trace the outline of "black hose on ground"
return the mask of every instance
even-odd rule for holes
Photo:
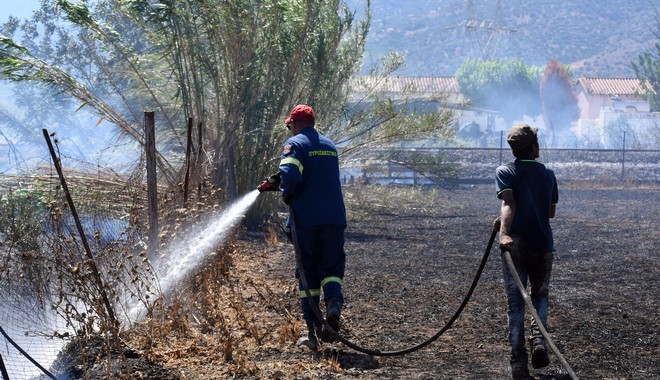
[[[308,301],[316,317],[331,334],[343,344],[357,351],[374,356],[395,356],[404,355],[420,349],[430,344],[439,338],[443,333],[447,331],[458,318],[470,299],[477,285],[486,263],[499,228],[499,223],[495,224],[479,267],[470,287],[462,302],[454,314],[446,324],[435,334],[423,342],[407,348],[389,351],[384,351],[362,347],[354,343],[343,337],[329,325],[327,321],[323,316],[317,304],[313,300],[305,275],[304,267],[302,267],[301,254],[298,247],[293,206],[289,205],[291,228],[294,248],[299,275]]]

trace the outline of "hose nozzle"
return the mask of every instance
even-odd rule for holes
[[[279,185],[281,181],[281,174],[282,173],[278,172],[269,177],[257,187],[257,189],[260,193],[266,191],[279,191]]]

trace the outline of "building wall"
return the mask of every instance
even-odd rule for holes
[[[608,103],[604,96],[599,96],[590,94],[584,91],[580,91],[578,90],[576,94],[578,101],[578,105],[580,109],[580,119],[598,119],[600,114],[600,110]]]

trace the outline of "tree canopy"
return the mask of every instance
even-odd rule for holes
[[[521,119],[524,115],[535,116],[540,114],[539,84],[541,69],[534,67],[527,67],[521,60],[486,60],[468,59],[455,74],[461,92],[470,102],[473,106],[498,111],[502,117],[510,123],[514,120]]]
[[[631,60],[631,64],[640,83],[645,92],[646,97],[649,101],[652,112],[660,112],[660,43],[656,43],[653,49],[649,51],[639,55],[637,64]]]
[[[656,42],[648,51],[643,53],[638,56],[637,62],[631,60],[631,65],[645,92],[646,97],[650,104],[651,112],[660,112],[660,42]],[[660,39],[660,15],[656,7],[654,7],[655,19],[655,24],[653,33],[657,39]]]

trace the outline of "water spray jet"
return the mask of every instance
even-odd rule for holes
[[[161,254],[163,259],[154,267],[158,276],[161,293],[167,296],[175,285],[179,283],[196,268],[203,263],[205,258],[210,255],[215,247],[222,244],[238,221],[255,202],[260,192],[255,189],[242,197],[217,216],[211,218],[202,226],[195,229],[184,237],[169,244]],[[130,309],[129,315],[130,319],[138,319],[144,310],[144,306],[137,304]]]

